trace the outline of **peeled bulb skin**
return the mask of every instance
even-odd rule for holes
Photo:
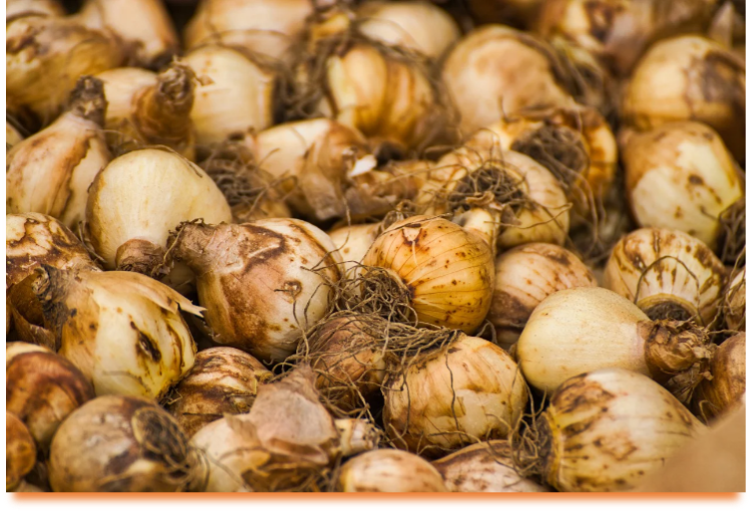
[[[683,324],[672,321],[652,321],[632,302],[609,290],[597,287],[579,287],[556,292],[548,296],[532,313],[517,343],[518,362],[527,381],[531,386],[549,395],[564,381],[576,375],[610,367],[620,367],[661,381],[688,370],[698,363],[703,363],[711,358],[711,351],[699,331],[693,328],[685,329]]]
[[[50,484],[54,492],[173,492],[187,489],[195,476],[199,476],[195,454],[188,447],[186,438],[173,418],[159,406],[143,398],[124,396],[100,396],[79,408],[64,421],[53,439],[49,462]]]
[[[34,441],[30,433],[21,420],[16,417],[13,413],[6,411],[6,492],[13,491],[21,485],[24,476],[32,470],[36,461],[36,449]]]
[[[745,63],[721,44],[700,36],[691,35],[662,40],[649,49],[636,66],[624,94],[622,108],[623,121],[642,130],[656,129],[669,122],[689,120],[705,123],[718,132],[736,160],[743,160],[745,152],[745,124],[740,114],[745,112]]]
[[[447,348],[433,355],[418,358],[419,363],[408,368],[405,372],[388,380],[383,388],[385,403],[383,414],[384,425],[388,433],[398,447],[429,456],[436,456],[444,451],[460,448],[476,439],[505,438],[512,432],[527,403],[528,395],[525,382],[512,358],[499,347],[486,340],[462,335]]]
[[[115,159],[96,177],[89,192],[86,211],[87,233],[97,254],[104,259],[106,267],[110,269],[120,268],[148,273],[162,262],[168,235],[182,222],[201,218],[207,223],[218,223],[232,220],[231,210],[223,195],[215,184],[199,167],[172,151],[154,148],[128,152]]]
[[[190,267],[196,275],[200,304],[206,308],[205,318],[213,339],[216,343],[246,350],[262,361],[280,361],[293,353],[300,335],[319,320],[327,312],[329,287],[321,276],[306,269],[317,269],[333,283],[339,279],[342,272],[341,259],[329,237],[316,226],[296,219],[263,219],[253,223],[211,226],[192,223],[183,226],[173,246],[173,257]]]
[[[362,454],[352,459],[343,465],[338,481],[340,492],[408,492],[446,492],[442,476],[429,462],[415,455],[401,450],[381,449]]]
[[[94,392],[91,384],[76,367],[63,357],[46,351],[24,353],[16,356],[6,357],[6,410],[16,414],[26,425],[33,436],[39,448],[44,450],[48,449],[53,436],[61,423],[70,413],[94,397]]]
[[[17,144],[7,153],[6,182],[6,213],[37,212],[55,217],[74,231],[84,218],[87,199],[87,191],[97,173],[107,165],[111,158],[102,127],[106,105],[101,82],[91,78],[81,78],[73,95],[71,108],[48,127]]]
[[[210,45],[192,50],[182,61],[194,70],[198,78],[210,78],[196,87],[195,98],[191,113],[191,119],[195,127],[197,145],[204,146],[221,142],[230,136],[240,134],[250,130],[261,131],[272,125],[275,105],[276,78],[274,73],[234,49],[215,45]]]
[[[78,19],[87,26],[96,29],[107,29],[119,36],[131,55],[129,60],[136,66],[151,67],[155,68],[167,61],[179,50],[179,41],[172,22],[164,5],[158,0],[87,0],[78,15]]]
[[[540,485],[534,481],[520,476],[515,468],[510,445],[505,441],[496,441],[492,440],[468,446],[432,463],[443,476],[447,490],[453,492],[548,492],[547,488]]]
[[[102,32],[88,29],[70,17],[48,17],[35,15],[18,18],[7,24],[6,43],[7,100],[15,105],[28,107],[46,124],[52,121],[60,112],[80,76],[96,73],[119,66],[123,58],[120,48],[114,38]]]
[[[188,327],[180,315],[180,309],[197,316],[202,312],[188,300],[165,285],[142,274],[116,271],[112,272],[62,271],[46,267],[39,271],[33,290],[48,315],[48,327],[57,337],[58,353],[74,364],[93,385],[96,395],[117,394],[139,396],[150,399],[159,399],[175,384],[188,373],[193,365],[196,347]]]
[[[264,366],[250,355],[237,349],[225,347],[213,347],[197,353],[194,366],[188,376],[182,380],[168,396],[169,400],[165,404],[166,408],[176,419],[189,439],[203,427],[227,414],[235,414],[248,413],[256,396],[259,384],[272,376]]]
[[[192,18],[188,23],[183,33],[185,48],[192,49],[208,43],[221,43],[228,46],[242,48],[252,54],[258,54],[267,59],[284,62],[291,58],[290,53],[294,44],[301,38],[307,19],[314,11],[314,3],[310,0],[203,0]]]
[[[645,376],[620,369],[604,369],[574,377],[562,384],[553,394],[549,407],[540,417],[537,425],[542,438],[543,476],[550,485],[563,492],[627,491],[638,486],[645,476],[661,467],[665,459],[707,429],[667,391]]]
[[[416,216],[393,224],[375,240],[363,261],[364,266],[388,269],[400,283],[410,291],[412,305],[418,315],[420,321],[470,333],[479,326],[486,316],[491,302],[494,277],[493,253],[488,244],[478,234],[466,231],[458,225],[443,219],[424,216]]]
[[[549,295],[560,290],[577,287],[597,286],[597,282],[593,274],[574,254],[559,246],[545,243],[533,243],[516,247],[498,256],[496,262],[495,283],[493,297],[488,318],[496,327],[498,343],[502,345],[512,345],[517,340],[524,328],[533,310]]]
[[[713,419],[731,411],[743,401],[746,388],[746,336],[745,332],[740,332],[725,340],[717,349],[711,365],[712,378],[703,380],[696,391],[693,405],[697,413],[706,420]]]
[[[357,11],[358,29],[360,33],[374,40],[417,52],[432,59],[438,59],[460,36],[460,32],[454,20],[441,8],[428,2],[399,2],[369,1],[360,6]]]
[[[604,286],[635,303],[652,319],[670,319],[683,320],[692,319],[708,325],[716,316],[721,298],[725,273],[724,266],[709,248],[699,240],[680,231],[644,228],[624,236],[613,249],[604,271]]]
[[[659,227],[684,231],[715,249],[719,226],[718,215],[744,195],[735,164],[719,136],[708,126],[694,122],[668,123],[662,127],[628,137],[622,155],[626,171],[626,190],[634,217],[641,227]]]
[[[444,61],[442,71],[443,82],[461,116],[460,127],[462,133],[468,135],[499,120],[504,115],[513,114],[525,108],[563,105],[569,103],[570,97],[560,84],[560,80],[554,73],[554,54],[547,44],[531,36],[502,25],[488,25],[476,29],[458,42]]]

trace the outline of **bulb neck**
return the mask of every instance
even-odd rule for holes
[[[166,252],[164,248],[149,241],[138,239],[133,239],[126,242],[119,247],[116,253],[116,269],[120,271],[127,271],[140,273],[151,277],[155,277],[166,273],[164,266]]]
[[[82,76],[78,81],[76,86],[70,97],[70,102],[69,111],[78,117],[88,120],[97,124],[101,127],[104,127],[105,117],[107,102],[104,92],[104,84],[100,79],[90,76]]]
[[[159,75],[157,84],[152,87],[148,87],[143,90],[136,101],[135,123],[143,137],[152,144],[163,144],[173,147],[184,143],[190,139],[192,127],[190,119],[190,113],[194,102],[195,74],[189,67],[175,63]]]

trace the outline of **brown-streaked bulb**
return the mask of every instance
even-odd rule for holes
[[[338,490],[344,492],[382,492],[387,493],[438,492],[447,492],[442,477],[433,465],[420,457],[405,451],[390,449],[379,449],[362,454],[348,461],[342,466],[338,480]]]
[[[14,491],[22,484],[24,476],[28,474],[33,469],[36,462],[37,453],[35,444],[32,436],[21,420],[11,412],[6,411],[6,492]]]
[[[746,386],[746,336],[745,332],[739,332],[725,340],[717,349],[711,363],[711,378],[705,378],[700,384],[694,394],[693,406],[696,412],[706,422],[729,412],[743,402]]]

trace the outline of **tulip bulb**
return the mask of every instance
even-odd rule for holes
[[[108,395],[98,397],[73,412],[61,425],[53,439],[49,458],[49,476],[52,489],[57,492],[174,492],[188,489],[196,479],[201,477],[202,468],[196,453],[188,446],[187,439],[174,419],[158,405],[138,397]]]
[[[6,213],[34,212],[52,216],[73,230],[84,219],[88,189],[97,173],[108,164],[111,158],[102,129],[107,102],[103,94],[103,82],[91,77],[81,77],[71,97],[70,108],[51,125],[16,145],[7,153],[6,184]]]
[[[746,337],[744,332],[740,332],[725,340],[717,349],[710,368],[711,378],[704,378],[695,392],[694,405],[698,414],[705,420],[710,420],[730,411],[737,406],[742,403],[746,389]]]
[[[202,312],[187,299],[163,284],[144,275],[128,272],[64,271],[45,266],[35,273],[31,290],[42,307],[46,329],[55,335],[57,352],[70,361],[93,384],[96,395],[115,394],[131,395],[158,400],[190,371],[193,365],[196,348],[188,327],[180,315],[180,310],[199,316]]]
[[[197,146],[206,146],[222,142],[227,138],[241,134],[249,130],[261,131],[273,125],[278,78],[273,70],[249,58],[241,52],[229,47],[209,45],[190,51],[181,62],[193,69],[202,82],[196,87],[194,100],[190,116],[195,129]]]
[[[179,51],[179,41],[171,19],[164,5],[159,0],[87,0],[77,17],[80,22],[91,29],[108,30],[120,38],[131,65],[157,69]]]
[[[89,192],[86,214],[86,233],[95,251],[104,261],[107,268],[134,271],[150,274],[162,265],[170,232],[183,222],[201,218],[208,223],[230,222],[232,215],[229,205],[215,183],[198,166],[170,150],[159,148],[148,148],[127,153],[115,159],[96,177]]]
[[[240,348],[265,361],[281,361],[294,352],[298,337],[327,313],[330,285],[338,281],[342,273],[342,260],[330,238],[314,225],[295,219],[264,219],[252,223],[211,225],[192,223],[183,224],[170,244],[172,257],[188,266],[196,275],[199,303],[207,309],[205,316],[211,338],[219,344]]]
[[[597,287],[597,282],[592,272],[572,253],[557,245],[542,243],[534,243],[516,247],[498,256],[495,265],[495,280],[493,297],[488,318],[496,328],[498,345],[509,346],[516,342],[535,308],[550,295],[558,291],[578,287]]]
[[[273,61],[290,61],[295,44],[302,38],[307,19],[314,11],[314,2],[307,0],[202,0],[194,15],[185,27],[183,37],[186,48],[193,49],[209,43],[217,43],[242,49],[246,52]]]
[[[638,373],[619,369],[604,369],[574,377],[565,382],[553,393],[549,406],[539,418],[537,424],[540,439],[538,447],[543,477],[550,485],[563,492],[606,491],[627,491],[638,486],[644,477],[657,470],[675,452],[705,431],[705,427],[672,395],[653,381]]]
[[[39,448],[44,450],[48,449],[53,436],[61,423],[69,414],[94,397],[94,392],[91,384],[77,368],[62,356],[50,353],[42,347],[42,351],[34,351],[18,354],[12,350],[11,354],[6,353],[6,409],[16,415],[24,422]]]
[[[384,268],[400,288],[406,291],[419,321],[467,332],[475,330],[483,321],[487,314],[491,302],[494,277],[493,253],[489,245],[476,233],[467,231],[458,225],[438,217],[416,216],[393,224],[375,240],[362,262],[365,266]]]
[[[625,235],[615,246],[605,267],[604,286],[632,301],[652,319],[694,320],[705,325],[710,323],[716,316],[723,287],[725,270],[721,262],[703,242],[680,231],[644,228]]]
[[[624,122],[641,130],[657,129],[669,122],[689,120],[701,122],[710,126],[720,135],[735,158],[742,162],[745,152],[745,122],[741,116],[746,107],[745,90],[745,62],[723,45],[698,35],[689,35],[659,41],[648,50],[636,66],[623,96],[622,115]]]
[[[378,449],[355,457],[342,466],[338,480],[338,489],[343,492],[383,492],[387,493],[434,492],[446,492],[442,476],[429,462],[415,455],[401,450],[385,449]]]
[[[722,305],[726,324],[729,330],[745,332],[746,324],[745,314],[746,310],[745,271],[745,266],[740,270],[732,273],[724,294]]]
[[[122,153],[129,149],[142,147],[146,145],[166,145],[189,159],[194,159],[194,133],[190,118],[190,114],[194,100],[195,75],[192,69],[182,64],[173,63],[159,75],[139,68],[120,68],[103,72],[97,76],[104,84],[105,94],[108,104],[104,127],[108,130],[108,144]]]
[[[418,357],[416,362],[409,364],[406,370],[392,375],[382,388],[385,401],[383,412],[384,426],[391,439],[398,447],[428,456],[437,456],[448,450],[458,449],[477,439],[505,438],[513,432],[526,406],[528,395],[526,384],[512,358],[499,347],[483,339],[461,334],[451,345]]]
[[[6,42],[6,75],[7,79],[6,94],[9,103],[30,109],[46,125],[58,115],[82,76],[95,74],[108,69],[118,67],[124,57],[116,40],[108,33],[89,29],[69,17],[50,17],[37,14],[20,17],[7,23]]]
[[[447,490],[453,492],[548,492],[547,488],[530,479],[521,476],[516,469],[516,465],[512,457],[512,450],[507,441],[496,441],[492,440],[468,446],[432,463],[443,476]]]
[[[239,414],[248,413],[256,397],[260,383],[273,376],[257,359],[242,351],[226,347],[213,347],[197,353],[194,365],[189,374],[169,394],[166,408],[175,418],[189,439],[206,425],[221,418],[226,414]]]
[[[442,68],[442,80],[456,109],[460,115],[460,129],[463,135],[470,135],[475,131],[494,123],[504,116],[512,115],[523,109],[567,105],[572,101],[563,84],[563,73],[554,50],[538,38],[502,25],[487,25],[476,29],[460,40],[445,59]]]
[[[657,227],[683,231],[712,247],[716,246],[716,240],[720,226],[719,215],[741,198],[744,193],[737,171],[737,167],[719,136],[708,126],[694,122],[680,122],[667,124],[657,129],[627,137],[622,154],[626,172],[626,189],[631,210],[640,227]]]
[[[609,290],[597,287],[579,287],[555,292],[538,305],[531,315],[517,343],[517,354],[520,367],[529,384],[549,395],[564,381],[576,375],[601,369],[618,367],[651,377],[672,387],[676,394],[685,400],[700,378],[700,371],[706,371],[713,351],[701,329],[686,323],[666,320],[652,321],[632,302]]]

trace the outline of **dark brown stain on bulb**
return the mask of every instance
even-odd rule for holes
[[[155,343],[149,336],[139,329],[132,320],[130,323],[131,328],[137,333],[137,352],[146,356],[151,360],[155,362],[159,362],[162,356],[157,345]]]

